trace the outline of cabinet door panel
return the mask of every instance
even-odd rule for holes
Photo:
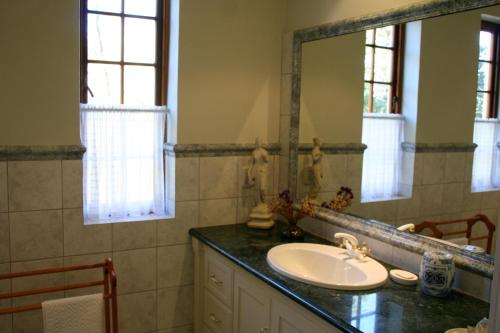
[[[270,315],[270,297],[265,293],[265,289],[260,286],[256,283],[243,277],[236,273],[235,280],[235,285],[234,316],[235,316],[233,333],[264,333],[269,331]]]
[[[279,301],[273,299],[272,308],[272,333],[309,333],[313,332],[317,333],[334,332],[338,331],[334,329],[331,330],[327,329],[317,321],[305,316],[301,313],[303,311],[296,311],[293,304],[284,304]]]

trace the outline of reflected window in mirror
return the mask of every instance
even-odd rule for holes
[[[400,84],[402,72],[402,64],[404,25],[398,25],[366,30],[365,56],[364,91],[364,113],[400,113],[399,101],[401,94]]]
[[[402,169],[402,157],[401,146],[403,139],[404,120],[401,114],[401,84],[403,67],[404,37],[405,30],[404,25],[398,25],[366,30],[364,76],[364,97],[362,137],[362,142],[368,146],[363,156],[361,196],[361,202],[382,201],[405,197],[400,191],[400,181]]]
[[[476,118],[485,119],[496,118],[498,106],[498,48],[500,32],[500,25],[492,22],[482,21],[482,28],[480,32],[479,45],[478,74],[477,99],[476,108]]]
[[[477,147],[474,153],[472,180],[472,192],[480,192],[500,189],[500,153],[498,144],[499,140],[499,125],[498,118],[499,96],[499,54],[500,32],[500,24],[483,20],[479,34],[478,70],[477,79],[476,103],[474,131],[474,136],[473,140]]]

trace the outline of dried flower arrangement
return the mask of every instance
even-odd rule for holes
[[[354,197],[353,193],[351,188],[342,186],[335,196],[329,203],[325,202],[321,205],[322,207],[331,209],[336,211],[341,212],[345,211],[352,203],[352,200]]]
[[[269,204],[270,210],[274,213],[282,216],[289,222],[297,221],[307,216],[313,216],[316,211],[318,210],[318,206],[314,204],[311,200],[307,199],[302,200],[300,204],[300,209],[294,208],[294,203],[290,196],[290,190],[285,190],[279,194],[277,199],[271,200]]]

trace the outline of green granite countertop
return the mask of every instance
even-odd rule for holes
[[[377,332],[432,333],[442,333],[451,328],[473,325],[489,314],[489,303],[455,292],[445,299],[435,298],[421,294],[416,287],[398,285],[389,280],[384,286],[368,291],[342,291],[313,286],[287,278],[272,270],[266,261],[267,251],[273,247],[288,242],[280,237],[283,225],[278,225],[269,231],[248,229],[245,224],[190,229],[190,234],[205,244],[277,290],[333,325],[346,332],[358,332],[373,333]],[[306,235],[304,242],[329,244],[329,242],[312,235]],[[393,267],[385,265],[389,269]]]

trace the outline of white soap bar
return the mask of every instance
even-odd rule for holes
[[[390,271],[390,276],[393,281],[400,284],[407,285],[414,285],[418,282],[418,277],[414,274],[410,272],[402,270],[396,269],[394,269]]]

